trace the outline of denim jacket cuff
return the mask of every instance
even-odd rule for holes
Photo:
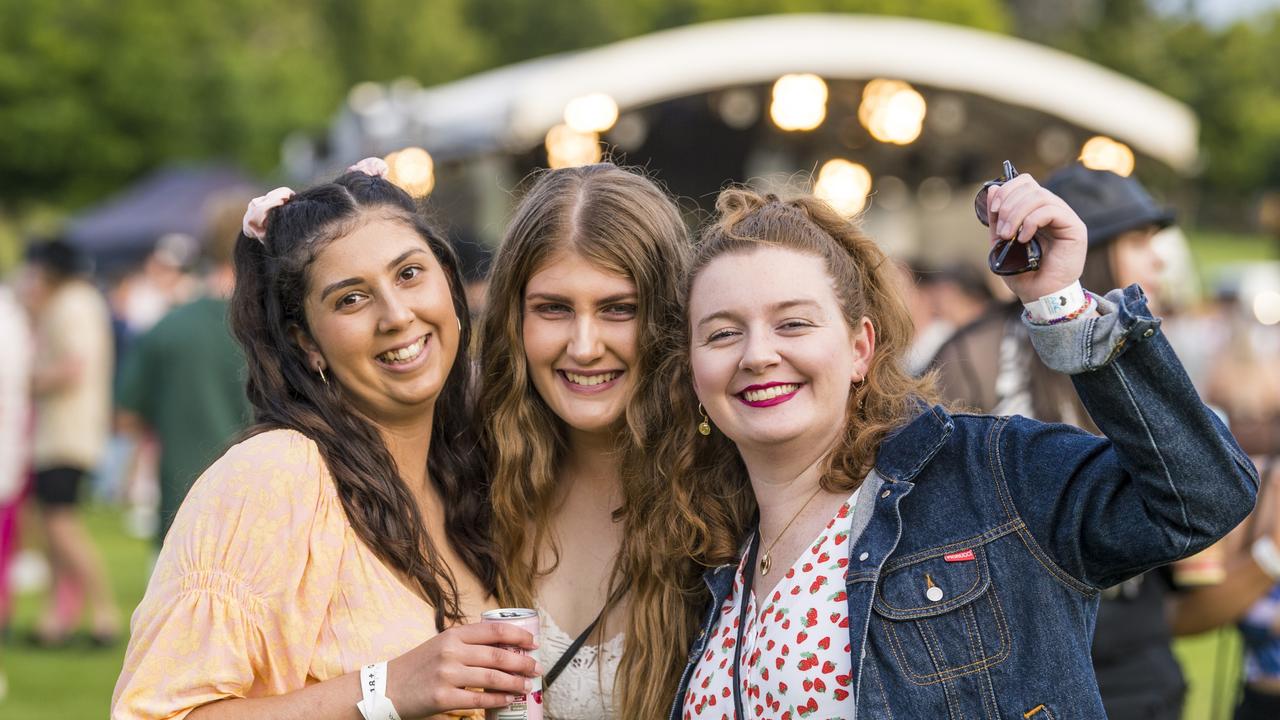
[[[1113,290],[1104,297],[1093,295],[1098,309],[1098,315],[1055,325],[1042,325],[1029,322],[1024,315],[1024,323],[1028,329],[1032,343],[1041,359],[1047,367],[1060,373],[1072,375],[1095,370],[1110,363],[1124,351],[1129,343],[1149,341],[1158,331],[1161,321],[1150,314],[1145,295],[1135,283],[1124,290]]]

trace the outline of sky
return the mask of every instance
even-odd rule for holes
[[[1280,0],[1190,0],[1196,13],[1208,23],[1215,26],[1227,25],[1237,20],[1250,17],[1262,11],[1280,8]],[[1176,12],[1185,8],[1188,4],[1188,0],[1155,0],[1154,5]]]

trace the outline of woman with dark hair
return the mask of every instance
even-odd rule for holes
[[[911,378],[902,366],[912,327],[886,256],[854,224],[811,196],[788,202],[736,188],[720,194],[718,220],[702,234],[684,289],[685,343],[658,379],[672,386],[685,428],[652,427],[652,452],[672,483],[711,509],[737,503],[739,548],[711,561],[706,580],[712,596],[671,711],[671,718],[1028,718],[1104,717],[1088,654],[1099,589],[1210,545],[1249,513],[1257,490],[1257,473],[1216,416],[1201,403],[1136,289],[1095,297],[1078,286],[1087,243],[1084,226],[1067,205],[1024,174],[988,192],[991,241],[1026,241],[1037,234],[1048,248],[1038,271],[1007,277],[1004,282],[1027,304],[1027,326],[1045,364],[1067,375],[1106,437],[1017,417],[965,416],[934,405],[930,378]],[[704,434],[701,407],[714,427]]]
[[[648,424],[672,425],[671,406],[654,370],[675,348],[670,330],[678,320],[677,287],[689,253],[689,235],[676,205],[649,177],[606,163],[540,173],[519,203],[493,263],[482,340],[483,391],[479,400],[486,447],[491,458],[495,537],[505,565],[499,594],[505,603],[539,608],[542,625],[540,657],[549,672],[544,681],[547,717],[562,720],[644,719],[664,713],[698,620],[685,597],[702,589],[696,567],[676,560],[708,535],[706,520],[660,476],[647,473],[638,429]]]
[[[295,194],[284,187],[252,202],[234,254],[238,283],[231,302],[231,328],[245,352],[256,425],[197,481],[174,520],[146,594],[133,619],[131,640],[113,702],[114,718],[355,718],[421,717],[451,710],[501,706],[529,688],[534,659],[493,645],[532,647],[532,636],[507,624],[466,624],[492,605],[496,571],[488,530],[487,489],[470,427],[467,349],[470,325],[456,258],[443,237],[423,220],[412,198],[385,179],[382,161],[365,161],[334,181]]]

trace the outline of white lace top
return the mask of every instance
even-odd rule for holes
[[[584,644],[551,686],[543,691],[544,717],[548,720],[609,720],[615,717],[612,690],[624,647],[624,635],[619,633],[601,645]],[[548,672],[573,642],[575,638],[562,631],[546,609],[539,604],[540,638],[536,657]]]

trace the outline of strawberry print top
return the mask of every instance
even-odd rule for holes
[[[741,695],[746,718],[788,720],[825,720],[851,717],[854,704],[847,597],[845,591],[852,511],[857,499],[856,490],[770,593],[760,611],[754,591],[748,598],[743,631]],[[715,634],[700,658],[683,701],[684,720],[729,720],[733,718],[734,647],[736,643],[746,558],[744,552],[730,593],[723,603]]]

